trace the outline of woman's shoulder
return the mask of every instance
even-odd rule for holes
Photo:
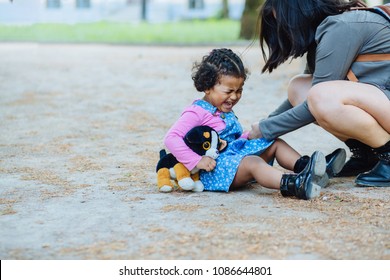
[[[371,11],[365,10],[353,10],[355,11],[350,11],[342,13],[337,15],[329,16],[323,20],[323,22],[318,26],[321,27],[328,26],[336,24],[344,25],[363,24],[367,25],[368,24],[378,24],[376,23],[384,24],[388,24],[388,20],[382,16],[378,14]]]
[[[375,13],[369,11],[363,10],[358,10],[354,11],[345,12],[341,14],[332,16],[328,16],[318,27],[316,33],[316,38],[317,44],[325,34],[328,38],[331,37],[336,41],[339,40],[347,40],[354,36],[356,37],[363,38],[368,36],[372,36],[379,31],[378,30],[383,28],[383,25],[389,25],[388,21],[383,17]]]

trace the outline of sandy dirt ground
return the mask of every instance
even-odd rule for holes
[[[202,95],[194,90],[190,76],[192,63],[217,46],[174,47],[168,46],[53,45],[18,44],[0,44],[0,259],[165,259],[169,260],[252,259],[390,259],[390,188],[357,188],[351,178],[333,179],[328,187],[322,190],[320,197],[310,201],[282,197],[279,192],[266,189],[257,184],[249,185],[241,190],[227,193],[187,192],[159,193],[156,186],[155,168],[164,135],[186,105]],[[251,123],[265,117],[285,98],[288,78],[302,71],[303,63],[298,59],[271,74],[259,75],[262,62],[259,48],[256,44],[248,49],[241,45],[226,45],[241,54],[251,74],[245,86],[243,98],[234,110],[247,130]],[[282,137],[303,154],[311,154],[315,149],[328,153],[345,145],[313,124]]]

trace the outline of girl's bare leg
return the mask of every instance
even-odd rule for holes
[[[275,158],[281,167],[282,167],[288,170],[292,171],[297,160],[301,157],[299,153],[295,150],[283,140],[281,139],[276,139],[273,145],[270,146],[261,156],[264,160],[265,162],[269,162]]]
[[[240,164],[236,175],[232,183],[232,187],[238,187],[244,185],[252,180],[254,180],[266,188],[276,189],[280,189],[280,182],[283,172],[269,165],[268,163],[275,158],[278,162],[280,166],[289,170],[293,170],[296,161],[300,158],[300,154],[296,151],[283,140],[278,138],[260,157],[256,156],[248,156],[244,157]]]
[[[302,199],[309,199],[319,196],[321,188],[313,179],[317,176],[322,176],[325,172],[325,157],[320,153],[316,151],[311,158],[307,172],[298,174],[285,174],[280,170],[269,165],[260,157],[256,156],[248,156],[243,158],[239,166],[238,170],[231,186],[233,189],[244,185],[248,182],[254,179],[263,186],[267,188],[281,190],[283,196],[295,196]]]
[[[255,180],[264,187],[272,189],[280,189],[280,184],[283,172],[271,166],[264,161],[261,157],[257,156],[247,156],[242,159],[235,177],[233,181],[232,186],[234,188],[243,186],[249,182]]]
[[[390,139],[390,101],[383,92],[374,86],[366,84],[347,81],[332,81],[320,83],[314,86],[309,90],[308,103],[311,112],[320,126],[342,140],[352,139],[356,139],[374,148],[380,147],[387,143]]]

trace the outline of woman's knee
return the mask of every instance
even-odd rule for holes
[[[311,86],[312,78],[312,76],[307,74],[299,74],[301,75],[294,76],[289,82],[287,90],[288,94],[288,98],[290,102],[293,106],[295,106],[303,102],[307,98],[308,92]]]
[[[333,113],[340,107],[336,104],[339,104],[338,96],[329,92],[330,90],[326,82],[314,85],[309,91],[307,99],[308,105],[311,112],[317,120],[321,118],[327,118],[325,117]]]

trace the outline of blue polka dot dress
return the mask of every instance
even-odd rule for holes
[[[218,115],[225,123],[227,127],[223,130],[218,132],[221,138],[229,143],[228,144],[227,148],[222,152],[216,160],[217,164],[215,169],[210,172],[202,170],[200,172],[200,178],[205,187],[205,190],[210,191],[223,191],[228,192],[234,178],[237,172],[239,164],[244,157],[250,155],[259,155],[273,143],[273,141],[269,141],[263,138],[250,140],[239,138],[242,134],[243,130],[234,112],[225,113],[217,111],[217,108],[213,106],[209,103],[203,100],[196,100],[193,105],[200,106],[214,115]]]

